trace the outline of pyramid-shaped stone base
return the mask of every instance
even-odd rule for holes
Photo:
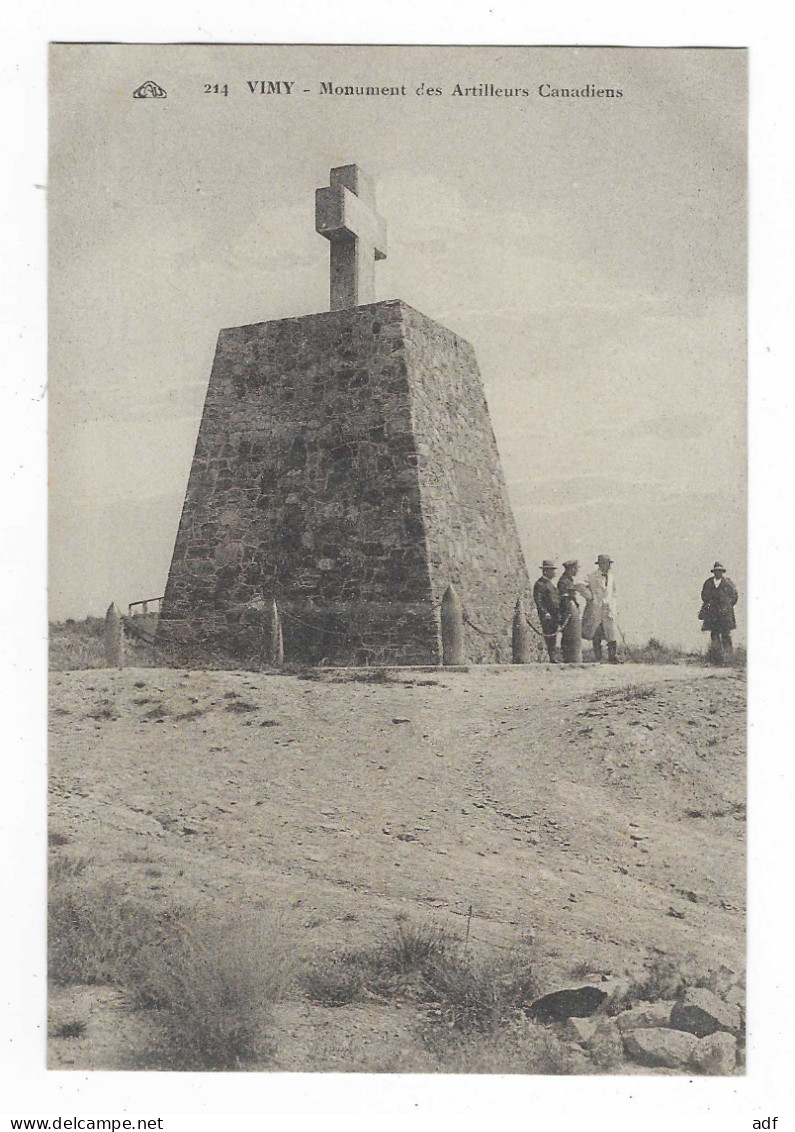
[[[510,662],[512,607],[520,594],[529,599],[529,581],[505,487],[474,352],[467,342],[397,300],[350,309],[223,330],[220,334],[158,629],[158,644],[187,658],[204,655],[242,664],[259,661],[260,639],[251,629],[251,604],[274,596],[283,621],[285,660],[316,664],[441,664],[440,602],[450,582],[464,603],[466,660]]]

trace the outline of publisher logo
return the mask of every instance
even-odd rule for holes
[[[149,80],[136,89],[133,93],[133,98],[140,99],[148,98],[157,99],[162,99],[167,97],[167,92],[160,86],[153,81]]]

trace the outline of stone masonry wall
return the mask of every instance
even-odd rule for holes
[[[262,645],[248,615],[257,598],[275,596],[282,616],[286,661],[346,664],[435,664],[440,662],[439,603],[448,578],[458,584],[472,621],[501,639],[484,651],[484,640],[467,629],[468,658],[509,658],[511,604],[527,581],[504,489],[472,347],[401,303],[392,302],[223,330],[220,334],[158,628],[158,643],[179,657],[212,656],[227,663],[257,663]]]
[[[256,660],[257,644],[246,627],[246,604],[262,595],[275,596],[283,619],[286,659],[317,663],[436,663],[439,655],[438,623],[432,606],[409,404],[400,303],[381,303],[349,310],[226,329],[220,335],[162,610],[158,639],[162,645],[180,646],[188,655],[204,651],[232,658]]]
[[[516,598],[521,595],[529,612],[532,608],[531,587],[508,496],[474,350],[468,342],[404,304],[402,312],[411,388],[413,430],[419,456],[420,487],[434,603],[439,604],[450,581],[461,596],[465,615],[465,652],[470,661],[511,663],[511,624]]]

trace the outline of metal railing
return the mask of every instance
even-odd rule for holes
[[[163,597],[159,597],[133,602],[128,605],[128,617],[144,616],[153,613],[159,614]]]

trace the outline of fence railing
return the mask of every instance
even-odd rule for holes
[[[159,614],[163,597],[152,598],[129,603],[128,608],[128,616],[132,617],[139,616],[143,616],[154,613]]]

